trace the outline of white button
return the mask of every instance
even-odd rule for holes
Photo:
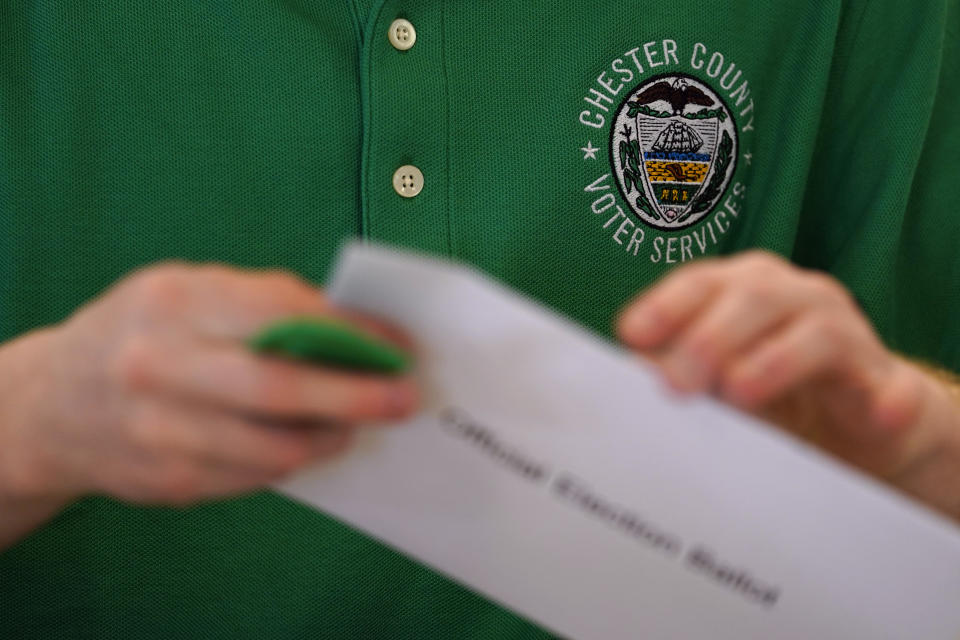
[[[401,51],[405,51],[411,49],[414,45],[416,41],[416,30],[410,22],[404,19],[397,19],[392,22],[389,29],[388,38],[393,47]]]
[[[421,171],[417,167],[410,165],[406,165],[398,168],[393,177],[393,185],[396,192],[401,196],[407,198],[411,198],[416,196],[422,191],[424,184],[424,177]]]

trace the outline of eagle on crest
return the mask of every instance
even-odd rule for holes
[[[703,106],[713,106],[714,100],[697,87],[691,86],[682,78],[678,78],[672,85],[665,81],[659,82],[649,87],[636,97],[636,102],[640,104],[649,104],[661,100],[669,102],[673,110],[675,116],[682,115],[687,105],[691,104]]]

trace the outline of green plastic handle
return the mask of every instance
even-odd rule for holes
[[[402,350],[385,341],[361,332],[342,322],[335,320],[296,316],[280,320],[265,327],[247,341],[248,346],[256,352],[296,360],[361,372],[399,375],[410,367],[410,359]]]

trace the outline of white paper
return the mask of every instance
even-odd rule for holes
[[[407,423],[367,433],[344,459],[307,470],[279,489],[333,515],[564,636],[578,640],[642,639],[957,639],[960,634],[960,530],[938,516],[765,425],[705,399],[682,401],[669,398],[653,375],[634,358],[472,271],[431,260],[358,245],[345,250],[330,291],[340,304],[389,319],[408,330],[419,344],[418,368],[428,395],[426,411]]]

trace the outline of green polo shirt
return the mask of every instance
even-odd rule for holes
[[[0,3],[0,341],[62,319],[137,266],[171,258],[289,269],[321,284],[342,240],[357,236],[456,258],[477,266],[602,334],[625,301],[669,270],[698,258],[760,247],[834,274],[850,287],[891,346],[960,369],[960,262],[954,257],[960,232],[959,17],[957,0],[693,1],[268,0],[260,3],[201,0],[65,2],[13,0]],[[541,638],[549,633],[323,515],[267,491],[253,496],[185,509],[141,508],[102,498],[85,499],[0,557],[0,636],[12,638]],[[417,41],[404,51],[387,37],[397,18],[409,20]]]

